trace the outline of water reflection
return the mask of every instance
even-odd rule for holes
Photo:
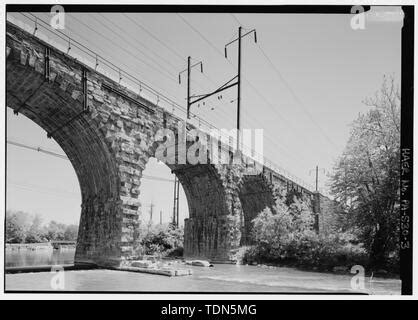
[[[42,248],[44,249],[32,250],[28,249],[12,250],[6,250],[5,257],[6,267],[36,266],[45,265],[54,265],[73,264],[74,260],[75,248],[63,248],[58,250],[54,250],[51,248]]]

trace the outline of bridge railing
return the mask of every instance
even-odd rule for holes
[[[33,34],[40,39],[64,52],[67,47],[67,54],[109,78],[121,84],[122,80],[125,87],[170,113],[174,117],[180,121],[186,120],[186,109],[167,96],[157,91],[142,81],[119,67],[79,42],[60,31],[52,28],[49,24],[31,13],[19,13],[26,19],[31,26],[24,22],[17,19],[10,15],[7,15],[7,20],[25,30]],[[313,186],[257,152],[248,146],[241,145],[242,151],[250,158],[304,188],[312,192],[315,190]],[[211,135],[213,129],[220,133],[226,141],[232,140],[232,144],[236,145],[236,136],[227,135],[210,123],[195,114],[191,113],[191,118],[186,121],[203,131],[207,134]],[[39,32],[41,28],[56,38],[51,38],[45,34]]]

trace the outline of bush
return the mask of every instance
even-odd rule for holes
[[[170,254],[175,255],[182,255],[183,241],[183,228],[176,228],[171,225],[158,225],[156,226],[150,226],[147,230],[143,230],[143,236],[140,242],[143,248],[143,252],[148,255],[166,255]]]
[[[357,246],[354,246],[341,240],[337,235],[323,236],[319,236],[314,233],[306,234],[294,239],[285,245],[285,254],[286,258],[301,267],[308,267],[323,270],[331,270],[336,266],[344,266],[348,268],[359,263],[364,266],[367,260],[367,256],[365,250]]]
[[[359,264],[365,266],[367,265],[367,255],[364,249],[359,246],[341,242],[338,236],[333,236],[321,237],[312,232],[308,232],[298,236],[289,236],[285,241],[279,245],[273,245],[269,248],[257,245],[247,248],[243,256],[243,263],[253,264],[254,263],[273,263],[281,265],[287,265],[318,270],[330,271],[336,266],[343,266],[349,268],[354,265]]]
[[[255,245],[250,247],[245,248],[245,252],[241,253],[241,259],[243,263],[251,264],[258,263],[272,263],[282,265],[290,265],[305,268],[309,268],[317,270],[331,270],[336,266],[345,266],[347,269],[353,265],[359,264],[365,266],[367,265],[367,255],[365,250],[359,245],[355,243],[353,235],[346,233],[334,234],[326,236],[321,236],[312,230],[313,222],[313,215],[309,208],[304,202],[295,199],[293,203],[288,206],[282,200],[278,200],[273,210],[267,209],[263,210],[253,221],[254,229],[253,227]]]
[[[179,247],[173,249],[166,254],[168,255],[166,256],[175,258],[177,257],[181,257],[183,256],[183,252],[184,250],[183,246],[179,246]]]

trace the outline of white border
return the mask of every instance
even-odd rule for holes
[[[379,296],[321,295],[244,294],[130,294],[93,294],[85,293],[81,294],[45,293],[23,293],[15,294],[9,293],[5,294],[3,290],[4,286],[3,264],[4,252],[0,255],[1,274],[0,279],[0,299],[10,300],[15,299],[25,299],[29,300],[40,299],[60,300],[67,299],[73,300],[77,299],[130,300],[227,300],[271,300],[384,300],[415,300],[418,295],[418,275],[417,271],[418,261],[417,252],[418,241],[414,241],[413,262],[414,268],[413,287],[415,292],[414,296]],[[118,2],[106,0],[92,0],[88,4],[166,4],[221,5],[229,4],[236,5],[313,5],[417,5],[416,1],[412,0],[400,1],[362,1],[356,0],[352,1],[342,0],[337,2],[328,0],[314,1],[292,0],[294,1],[261,0],[256,2],[252,0],[228,1],[224,0],[208,1],[195,0],[195,1],[162,0],[146,1],[135,0]],[[5,34],[5,2],[2,0],[2,5],[0,13],[1,27],[0,34],[2,62],[4,61],[5,43],[3,38]],[[18,1],[7,1],[7,4],[51,4],[51,1],[37,1],[22,0]],[[3,110],[0,114],[0,141],[5,141],[4,133],[5,127],[5,113]],[[4,171],[0,188],[0,204],[5,205],[5,198]],[[0,149],[0,167],[5,169],[5,143],[2,143]],[[0,87],[5,89],[5,63],[1,63],[0,76]],[[4,212],[0,219],[0,244],[3,249]],[[418,173],[418,150],[414,162],[414,182]],[[415,218],[413,223],[414,239],[418,238],[417,232],[418,218]],[[418,17],[415,7],[415,42],[416,44]],[[80,1],[66,0],[64,4],[87,4]],[[417,54],[415,49],[414,61],[415,63],[414,76],[417,71]],[[418,133],[414,132],[414,150],[418,140]],[[4,90],[0,90],[0,101],[5,101]],[[414,113],[414,123],[418,123],[418,112]],[[417,199],[418,185],[414,189],[414,199]],[[414,96],[414,106],[418,98],[416,90]],[[59,0],[54,3],[61,4]]]

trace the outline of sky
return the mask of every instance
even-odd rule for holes
[[[203,61],[204,74],[198,68],[192,69],[191,94],[202,94],[212,91],[237,74],[237,48],[235,43],[228,47],[228,60],[224,56],[224,45],[237,37],[239,23],[245,32],[255,28],[257,32],[257,44],[250,35],[242,39],[242,128],[264,130],[264,156],[276,164],[309,183],[314,184],[313,168],[317,165],[330,175],[336,160],[342,152],[349,136],[349,124],[361,113],[369,109],[361,103],[365,98],[373,95],[380,87],[384,75],[393,75],[399,83],[401,66],[401,34],[402,20],[398,18],[400,9],[393,7],[375,8],[373,12],[387,12],[379,15],[367,15],[364,29],[354,31],[349,23],[353,15],[287,14],[145,13],[103,13],[66,13],[64,33],[90,48],[97,53],[184,107],[186,92],[184,73],[182,83],[178,84],[178,73],[186,68],[188,54],[194,62]],[[41,214],[46,221],[55,220],[66,223],[79,223],[81,198],[77,178],[69,161],[8,144],[7,149],[7,208]],[[173,181],[143,179],[140,198],[143,206],[142,219],[149,220],[149,205],[154,204],[153,222],[158,223],[160,210],[166,223],[171,219],[173,200]],[[236,124],[236,89],[232,88],[205,101],[205,105],[193,106],[192,112],[219,128],[232,129]],[[43,130],[22,115],[15,116],[9,108],[7,114],[7,139],[65,154],[57,143],[47,137]],[[153,161],[147,165],[144,174],[170,180],[175,180],[168,167]],[[33,31],[33,23],[18,13],[8,13],[8,20],[25,22],[27,28]],[[180,221],[188,216],[187,201],[181,189],[180,200]],[[65,50],[68,43],[59,40],[40,28],[39,36],[50,35],[50,39]],[[116,79],[120,75],[105,68],[99,61],[99,70]],[[327,189],[327,179],[322,170],[318,181],[321,188]],[[46,13],[31,13],[48,22],[51,16]],[[132,83],[122,76],[121,84],[135,88]],[[83,55],[87,62],[94,63],[93,58]],[[81,54],[73,45],[71,54]],[[150,94],[150,100],[157,98]]]

